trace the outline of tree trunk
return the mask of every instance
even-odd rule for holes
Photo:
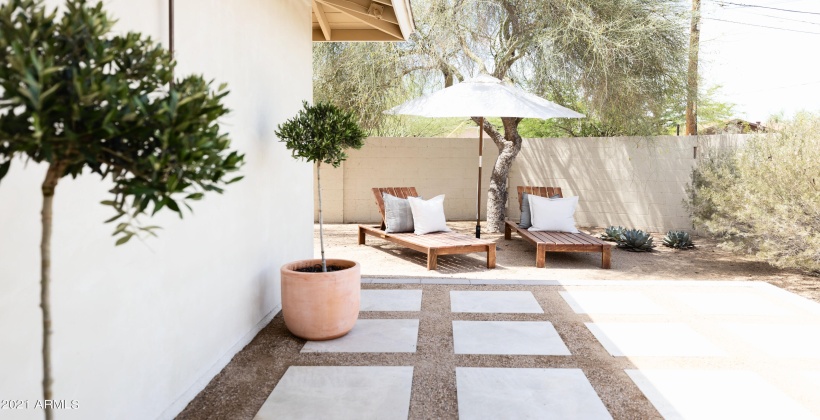
[[[522,118],[502,118],[504,129],[503,137],[494,126],[485,119],[483,129],[493,140],[499,151],[499,155],[493,167],[489,185],[487,207],[487,231],[492,233],[503,232],[506,215],[506,206],[508,199],[508,187],[507,182],[512,165],[521,149],[522,141],[517,129]],[[472,118],[478,123],[478,118]]]
[[[42,331],[43,389],[43,400],[52,400],[51,344],[50,340],[52,331],[51,324],[50,292],[51,274],[51,243],[53,200],[56,187],[64,171],[65,165],[59,161],[50,164],[44,181],[42,185],[43,203],[41,217],[42,228],[41,247],[41,291]],[[53,411],[50,405],[45,405],[45,418],[49,420],[53,419]]]
[[[444,88],[451,87],[454,83],[454,77],[453,72],[451,72],[448,68],[444,67],[441,70],[444,76]]]
[[[690,33],[689,61],[688,65],[687,84],[686,124],[686,135],[697,135],[698,131],[697,126],[697,107],[698,85],[698,68],[699,40],[700,0],[693,0]]]
[[[319,211],[320,238],[320,247],[321,257],[322,271],[327,273],[327,268],[323,240],[323,224],[322,201],[322,194],[321,183],[320,170],[321,162],[317,162],[317,187],[318,191]]]

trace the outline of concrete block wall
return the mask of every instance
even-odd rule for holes
[[[580,196],[576,219],[580,226],[602,227],[617,225],[657,232],[669,230],[692,230],[692,225],[683,203],[686,198],[685,190],[697,161],[710,151],[740,146],[746,140],[743,135],[718,135],[714,136],[679,136],[593,138],[525,139],[509,178],[508,218],[520,218],[516,188],[519,184],[562,187],[565,196]],[[477,163],[477,139],[451,138],[369,138],[361,150],[351,152],[342,169],[333,172],[323,171],[325,221],[334,223],[377,222],[380,218],[371,190],[375,187],[415,186],[420,194],[426,198],[446,193],[445,210],[448,220],[471,220],[475,218]],[[490,174],[498,152],[491,140],[485,138],[481,207],[482,220],[486,218],[486,194]],[[342,197],[342,206],[338,204],[337,197]]]
[[[373,187],[415,187],[422,197],[429,198],[445,193],[445,212],[449,220],[464,220],[475,219],[478,155],[478,139],[452,138],[384,138],[372,137],[367,139],[363,149],[348,151],[349,159],[342,164],[341,170],[329,171],[322,169],[324,221],[330,223],[373,223],[381,220],[372,191]],[[499,153],[491,140],[485,138],[481,204],[482,220],[486,214],[486,188],[489,184],[491,166]],[[327,199],[328,195],[335,197],[344,196],[341,208]],[[318,208],[314,218],[318,221]],[[337,192],[341,186],[342,193]]]

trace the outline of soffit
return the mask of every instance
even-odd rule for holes
[[[313,42],[344,41],[404,41],[413,33],[415,29],[409,0],[312,0],[312,16]]]

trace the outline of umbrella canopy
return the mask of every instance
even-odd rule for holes
[[[480,117],[478,174],[476,213],[476,237],[480,238],[480,209],[483,137],[483,123],[484,117],[536,118],[540,119],[557,118],[583,118],[584,115],[527,92],[515,86],[488,75],[482,75],[410,101],[385,111],[384,114],[401,115],[410,115],[426,117]]]
[[[401,115],[411,115],[427,117],[508,117],[545,119],[552,118],[583,118],[584,115],[527,92],[515,86],[488,75],[482,75],[415,99],[385,111],[386,114]]]

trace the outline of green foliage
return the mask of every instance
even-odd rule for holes
[[[735,104],[722,101],[719,97],[722,85],[714,85],[705,89],[701,89],[698,95],[697,109],[698,131],[701,132],[709,125],[719,124],[731,119],[735,116]],[[673,102],[674,106],[670,108],[664,118],[668,123],[666,134],[676,134],[676,125],[680,123],[682,132],[685,125],[685,91],[676,93],[676,98]],[[703,81],[699,81],[698,86],[704,86]]]
[[[345,149],[350,148],[360,149],[364,143],[365,134],[356,121],[356,116],[354,112],[345,111],[330,103],[319,103],[315,105],[311,105],[304,101],[302,110],[295,116],[277,127],[276,135],[285,143],[287,148],[291,150],[294,158],[301,159],[316,163],[319,206],[320,245],[321,253],[321,265],[323,273],[328,271],[324,250],[322,204],[322,190],[320,172],[321,162],[337,167],[347,158]]]
[[[628,251],[639,252],[651,252],[655,246],[653,243],[653,239],[651,235],[640,230],[632,229],[625,229],[621,234],[617,242],[617,247]]]
[[[295,117],[278,126],[276,134],[292,153],[294,158],[302,158],[310,162],[325,163],[337,167],[347,158],[345,149],[350,148],[358,149],[363,146],[366,133],[357,125],[355,113],[345,111],[330,103],[319,103],[315,105],[311,105],[304,101],[303,108]]]
[[[700,161],[692,176],[692,182],[688,189],[688,208],[696,225],[718,239],[723,247],[753,256],[757,259],[784,268],[793,268],[820,274],[820,114],[800,113],[791,121],[783,122],[780,130],[772,133],[752,135],[746,144],[737,150],[713,154]]]
[[[372,135],[388,135],[402,123],[400,117],[383,114],[383,111],[401,103],[410,97],[413,88],[401,82],[404,70],[403,49],[397,43],[387,42],[355,42],[351,43],[333,42],[313,43],[313,94],[314,103],[331,103],[342,109],[351,109],[356,111],[357,121],[361,128]]]
[[[221,101],[227,94],[224,85],[215,91],[201,76],[189,76],[173,83],[173,61],[165,49],[138,33],[112,34],[113,21],[104,10],[101,2],[93,5],[84,0],[67,0],[63,14],[58,19],[56,11],[47,11],[41,0],[11,0],[0,6],[0,84],[0,180],[16,156],[49,164],[57,179],[67,175],[76,177],[89,170],[113,182],[112,199],[102,201],[116,212],[109,222],[125,217],[116,228],[117,244],[123,244],[141,231],[152,235],[156,227],[142,226],[137,217],[148,212],[154,214],[166,207],[182,216],[182,206],[190,208],[188,202],[198,200],[208,191],[222,192],[222,185],[239,180],[228,176],[243,164],[243,156],[229,149],[230,141],[216,121],[228,112]]]
[[[682,231],[668,231],[663,240],[663,245],[671,248],[682,249],[689,249],[694,248],[694,244],[691,239],[689,233]]]
[[[362,126],[371,133],[426,135],[403,127],[408,120],[380,114],[385,110],[406,100],[451,84],[485,72],[502,79],[510,79],[527,90],[587,115],[586,120],[525,121],[525,137],[544,137],[634,135],[659,134],[665,130],[668,110],[680,105],[682,98],[675,92],[685,92],[686,38],[689,16],[678,0],[629,1],[563,0],[546,3],[528,0],[419,0],[412,2],[417,31],[406,43],[386,44],[364,43],[319,43],[314,45],[314,100],[329,102],[358,112]]]
[[[625,230],[626,229],[620,226],[614,227],[616,226],[611,226],[606,228],[604,233],[600,236],[602,240],[613,242],[618,242],[622,235]]]

